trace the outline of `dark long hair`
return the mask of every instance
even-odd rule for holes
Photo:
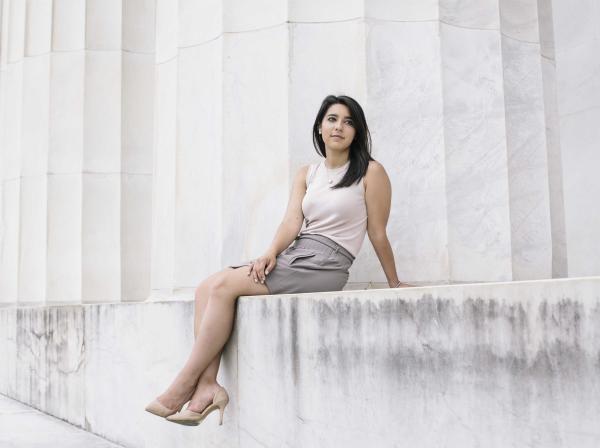
[[[338,96],[330,95],[323,100],[313,125],[313,144],[318,154],[326,158],[325,144],[321,136],[318,131],[321,123],[329,107],[335,104],[340,104],[344,105],[349,109],[355,131],[355,135],[353,140],[349,149],[349,157],[350,163],[347,171],[344,176],[336,185],[330,188],[339,188],[346,187],[359,182],[361,178],[365,176],[368,167],[369,161],[374,160],[371,156],[371,139],[364,112],[358,102],[349,96],[342,95]]]

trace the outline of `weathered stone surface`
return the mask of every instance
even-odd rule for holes
[[[498,446],[525,445],[539,441],[545,446],[595,446],[600,440],[594,421],[598,415],[598,373],[597,354],[600,347],[600,282],[596,279],[583,280],[477,285],[447,287],[331,293],[319,295],[281,296],[273,300],[262,298],[242,298],[238,312],[238,378],[240,394],[240,447],[257,442],[264,446]]]
[[[594,278],[464,285],[239,298],[233,335],[224,350],[219,379],[231,394],[223,427],[217,426],[218,414],[212,414],[199,431],[163,422],[143,411],[144,405],[166,388],[187,357],[193,338],[192,301],[40,307],[0,307],[0,355],[10,363],[0,371],[0,391],[125,446],[196,446],[203,443],[229,447],[386,446],[525,446],[538,442],[547,447],[596,447],[600,441],[597,425],[600,396],[600,278]]]
[[[16,307],[16,329],[15,398],[45,412],[80,426],[84,426],[84,365],[86,357],[86,350],[83,330],[84,308],[80,306],[58,306],[52,307],[34,306],[34,307]]]

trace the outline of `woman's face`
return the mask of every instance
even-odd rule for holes
[[[333,104],[328,109],[321,123],[321,136],[328,150],[339,151],[347,150],[350,146],[356,133],[354,126],[354,122],[351,117],[349,109],[344,104]]]

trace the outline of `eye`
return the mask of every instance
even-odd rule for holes
[[[354,127],[354,124],[352,120],[346,120],[346,124],[348,124],[350,126]]]
[[[328,120],[329,122],[333,122],[335,121],[335,117],[330,116],[329,118],[328,116]]]

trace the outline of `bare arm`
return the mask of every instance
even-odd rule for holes
[[[304,220],[304,216],[302,210],[302,201],[306,192],[306,177],[308,166],[300,168],[294,180],[286,212],[277,230],[274,239],[266,252],[276,256],[288,247],[298,234],[302,226]]]
[[[263,256],[259,257],[251,266],[248,275],[252,275],[255,281],[264,283],[265,277],[275,266],[276,262],[276,256],[288,247],[296,237],[301,229],[304,218],[302,210],[302,201],[306,192],[306,177],[308,166],[300,168],[294,180],[287,208],[284,217],[277,230],[274,238],[271,244]]]
[[[381,264],[390,287],[396,287],[399,282],[396,270],[394,256],[387,235],[386,228],[390,212],[391,202],[391,184],[389,178],[382,165],[375,161],[370,161],[368,169],[364,180],[365,186],[365,197],[367,208],[367,233]],[[400,282],[400,286],[409,286]]]

